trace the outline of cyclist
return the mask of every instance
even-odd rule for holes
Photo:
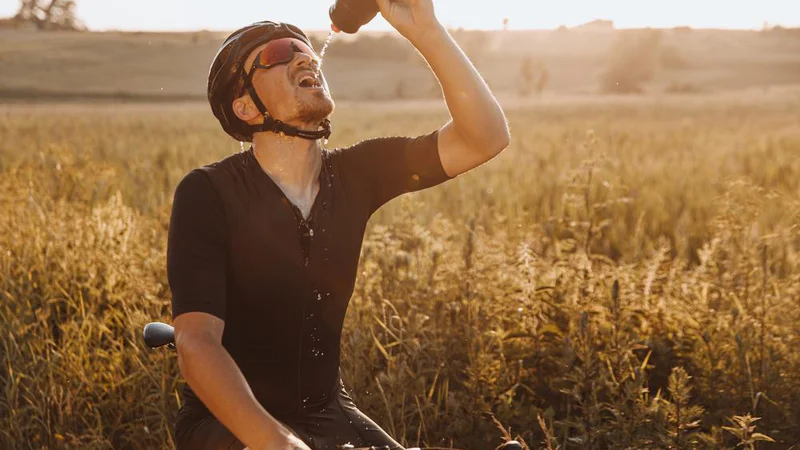
[[[377,0],[383,17],[422,54],[441,84],[451,119],[442,128],[420,136],[369,139],[343,149],[323,150],[321,141],[330,134],[329,117],[335,106],[306,34],[290,24],[258,22],[230,34],[215,58],[209,74],[208,96],[213,112],[226,132],[236,140],[252,142],[249,149],[187,173],[176,188],[168,238],[167,264],[179,367],[187,383],[175,430],[178,449],[329,449],[342,444],[402,447],[354,405],[339,376],[340,338],[346,309],[353,290],[360,250],[367,220],[381,205],[401,194],[437,185],[487,161],[508,146],[509,133],[504,114],[479,74],[434,15],[432,0]]]

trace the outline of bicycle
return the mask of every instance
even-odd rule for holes
[[[160,322],[152,322],[145,325],[143,332],[143,338],[145,343],[149,348],[154,349],[166,347],[172,350],[176,349],[175,345],[174,328],[167,324]],[[355,447],[350,444],[344,444],[336,447],[337,450],[391,450],[388,446]],[[523,450],[523,446],[517,440],[509,440],[495,450]],[[422,449],[418,448],[409,448],[406,450],[435,450],[427,448]],[[436,450],[446,450],[437,448]],[[451,450],[457,449],[447,449]]]

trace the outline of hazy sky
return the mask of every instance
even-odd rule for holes
[[[666,1],[628,0],[434,0],[439,20],[448,26],[470,28],[500,28],[504,17],[510,18],[510,28],[555,28],[561,25],[574,26],[597,18],[612,19],[618,27],[667,27],[686,25],[698,28],[760,28],[763,22],[793,26],[800,26],[800,0],[672,0]],[[295,24],[305,29],[328,29],[327,9],[333,0],[227,0],[219,1],[195,0],[77,0],[79,15],[92,30],[118,29],[127,30],[231,30],[259,19],[279,20]],[[19,2],[15,0],[0,0],[0,17],[14,14]],[[379,17],[366,29],[388,29],[388,24]]]

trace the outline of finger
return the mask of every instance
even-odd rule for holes
[[[389,0],[376,0],[376,2],[382,15],[385,17],[388,15],[391,8],[391,3],[393,3]]]

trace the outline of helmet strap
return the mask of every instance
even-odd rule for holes
[[[327,139],[331,136],[331,124],[329,119],[324,119],[321,125],[322,129],[314,131],[306,130],[302,130],[271,117],[267,111],[265,106],[258,96],[252,83],[248,79],[247,86],[247,90],[256,107],[262,115],[264,120],[262,124],[258,125],[251,125],[250,129],[252,133],[269,131],[288,136],[301,138],[310,140]]]

